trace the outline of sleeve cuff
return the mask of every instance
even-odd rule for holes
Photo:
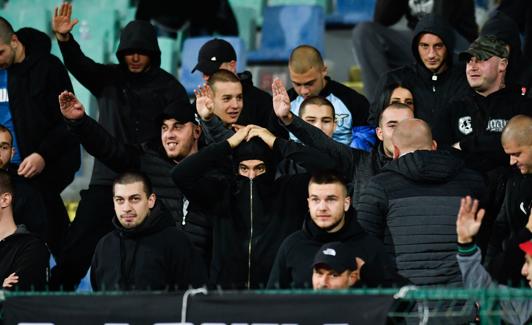
[[[478,246],[473,242],[464,244],[458,243],[458,255],[463,256],[470,256],[474,254],[475,254],[478,249]]]

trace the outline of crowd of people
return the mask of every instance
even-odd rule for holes
[[[205,83],[197,87],[192,103],[178,79],[159,68],[161,55],[155,29],[148,21],[133,20],[121,31],[116,64],[98,64],[84,54],[71,33],[77,23],[71,2],[57,7],[51,25],[65,64],[50,53],[51,41],[44,33],[30,28],[14,31],[8,21],[0,17],[0,258],[0,278],[4,290],[74,290],[89,270],[93,290],[180,290],[202,286],[225,289],[341,289],[359,287],[399,287],[404,285],[485,288],[497,285],[532,288],[532,102],[525,73],[517,23],[498,11],[479,33],[469,1],[456,2],[456,8],[446,8],[452,2],[436,1],[403,2],[412,30],[401,34],[385,26],[395,21],[384,1],[377,1],[376,21],[355,27],[355,49],[359,54],[367,97],[330,78],[320,51],[304,43],[292,50],[287,67],[292,87],[288,89],[278,78],[274,80],[270,94],[254,86],[249,72],[236,73],[236,53],[229,43],[215,37],[200,49],[195,70],[201,71]],[[96,158],[89,187],[82,191],[75,219],[70,224],[59,193],[72,181],[80,164],[80,146]],[[91,118],[73,92],[68,71],[97,98],[98,121]],[[519,316],[509,321],[525,322],[532,312],[530,302],[502,305]],[[50,253],[58,263],[49,271]]]

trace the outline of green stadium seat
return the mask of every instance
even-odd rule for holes
[[[159,47],[161,51],[161,68],[174,76],[177,76],[178,51],[178,42],[175,38],[162,37],[158,37],[158,41]]]
[[[257,28],[256,17],[254,17],[255,9],[248,7],[234,7],[233,11],[236,17],[238,25],[239,35],[244,41],[248,50],[254,50],[256,46],[256,34]]]
[[[263,10],[266,5],[266,0],[229,0],[229,2],[233,10],[235,10],[235,8],[250,8],[254,10],[254,12],[253,16],[255,17],[255,21],[257,25],[257,26],[261,27],[263,22]]]
[[[315,5],[320,6],[324,9],[325,13],[330,13],[332,10],[332,1],[330,0],[268,0],[268,6],[290,5],[308,5],[313,6]]]
[[[51,11],[50,11],[44,7],[38,5],[25,7],[8,3],[3,10],[0,10],[0,15],[9,21],[15,30],[25,27],[31,27],[50,34],[51,30]]]

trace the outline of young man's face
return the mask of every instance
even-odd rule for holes
[[[196,145],[201,132],[200,127],[191,122],[184,123],[180,123],[175,119],[168,119],[163,121],[163,125],[161,127],[161,137],[162,143],[168,158],[179,161],[192,153],[193,149]]]
[[[323,105],[307,104],[304,108],[301,118],[308,123],[322,130],[328,137],[332,137],[336,127],[335,119],[333,115],[332,110],[329,106]]]
[[[419,38],[418,45],[418,52],[421,59],[423,63],[426,68],[434,73],[438,73],[444,70],[446,66],[445,60],[447,56],[447,49],[441,38],[433,34],[425,33]]]
[[[347,289],[354,285],[357,282],[358,278],[355,271],[346,270],[340,274],[328,267],[324,265],[317,265],[313,270],[312,282],[313,284],[313,289]]]
[[[289,72],[292,84],[297,94],[305,98],[311,96],[318,95],[325,86],[325,77],[327,73],[327,69],[325,66],[320,69],[314,67],[304,73],[297,73],[292,70],[289,65]]]
[[[523,265],[521,272],[522,275],[525,276],[528,281],[530,287],[532,288],[532,256],[528,254],[526,254],[525,257],[525,262]]]
[[[151,61],[150,57],[148,55],[136,53],[131,53],[133,54],[128,54],[124,56],[124,59],[129,71],[133,73],[139,73],[147,71],[150,67]]]
[[[218,81],[213,85],[214,101],[214,114],[220,118],[225,125],[230,125],[236,123],[243,109],[243,102],[242,87],[240,82],[224,82]]]
[[[9,133],[7,132],[0,131],[0,169],[4,169],[10,162],[13,157],[15,152],[14,150],[15,150],[12,145],[12,139]]]
[[[129,229],[137,227],[144,221],[153,207],[156,199],[154,194],[148,196],[144,188],[143,183],[139,181],[128,184],[115,184],[113,189],[114,193],[113,199],[116,216],[117,216],[120,223],[124,228]]]
[[[505,153],[510,156],[510,165],[514,165],[520,170],[521,174],[532,174],[532,146],[528,145],[519,145],[516,140],[511,139],[503,141],[503,146]]]
[[[342,228],[345,222],[345,212],[347,212],[351,204],[350,197],[347,195],[345,187],[340,183],[318,184],[311,182],[308,188],[309,195],[308,199],[308,206],[310,215],[315,224],[322,229],[331,233],[338,231]]]
[[[409,119],[414,117],[412,110],[406,109],[386,108],[382,114],[381,120],[376,130],[377,137],[383,142],[383,146],[385,155],[389,157],[393,157],[394,148],[392,141],[393,132],[398,123],[404,120]]]
[[[9,42],[6,43],[1,40],[0,41],[0,68],[2,69],[6,69],[8,68],[15,63],[15,54],[16,54],[15,50],[14,45],[16,46],[13,41]]]
[[[494,56],[486,60],[481,60],[475,57],[471,57],[467,62],[466,69],[466,74],[468,82],[471,88],[480,93],[488,92],[490,93],[498,89],[500,85],[497,81],[500,73],[505,69],[507,60]]]
[[[265,173],[266,171],[266,167],[265,163],[261,160],[244,160],[239,163],[238,169],[239,175],[246,177],[250,179],[254,179],[256,177]]]

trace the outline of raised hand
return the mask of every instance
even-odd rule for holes
[[[54,15],[52,21],[52,30],[55,34],[57,39],[60,41],[66,41],[70,38],[69,34],[72,30],[74,26],[78,23],[78,19],[71,20],[72,8],[72,4],[65,2],[63,2],[60,6],[55,8]]]
[[[59,101],[61,112],[66,119],[73,120],[81,119],[85,114],[85,110],[83,106],[75,96],[72,92],[64,91],[59,95]]]
[[[465,196],[467,197],[461,199],[461,203],[456,223],[457,234],[459,243],[469,243],[473,241],[473,237],[477,234],[480,228],[482,220],[486,211],[483,209],[478,210],[479,201],[475,199],[474,200],[469,196]]]
[[[247,133],[246,141],[248,141],[254,137],[258,137],[262,139],[269,147],[271,150],[272,148],[276,138],[268,129],[258,126],[254,125],[247,125],[250,129],[248,135]]]
[[[276,116],[286,125],[291,124],[293,117],[290,111],[290,100],[287,92],[285,87],[280,79],[276,78],[272,84],[273,105]]]
[[[240,143],[246,139],[250,130],[251,126],[252,125],[248,125],[248,126],[238,128],[236,132],[231,137],[226,140],[229,144],[232,149],[236,148]]]
[[[197,112],[201,119],[207,121],[211,119],[214,115],[214,95],[209,85],[205,84],[203,86],[199,86],[194,91],[196,98],[196,108]]]

